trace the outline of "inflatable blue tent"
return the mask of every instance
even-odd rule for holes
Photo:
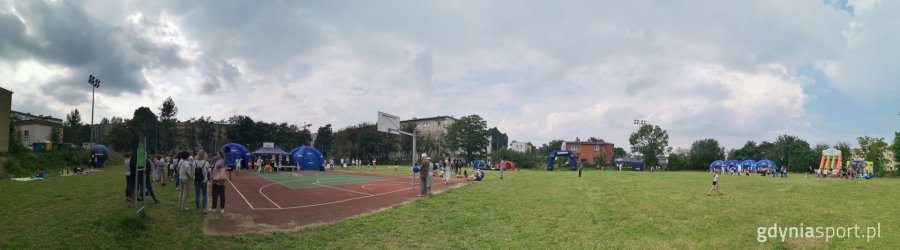
[[[95,167],[98,168],[104,168],[104,164],[105,162],[108,158],[109,154],[109,150],[106,146],[98,144],[96,144],[89,149],[90,155],[92,157],[96,160]]]
[[[229,143],[222,146],[219,150],[224,154],[225,158],[225,165],[233,165],[235,160],[240,157],[242,160],[240,168],[247,168],[247,164],[249,163],[251,154],[249,150],[245,147],[239,144],[235,143]],[[239,166],[235,166],[236,168]]]
[[[713,162],[710,165],[709,171],[711,172],[718,168],[720,169],[726,166],[725,162],[721,160],[717,160]]]
[[[754,166],[757,171],[762,171],[771,168],[771,169],[775,169],[776,168],[776,164],[772,161],[768,160],[761,160],[757,162],[756,163]]]
[[[577,159],[576,155],[572,152],[567,150],[555,150],[548,155],[546,159],[547,161],[547,171],[553,171],[553,164],[556,157],[561,156],[565,156],[569,157],[569,163],[570,167],[569,167],[571,171],[577,171]]]
[[[752,172],[756,171],[754,166],[756,162],[753,160],[745,160],[741,162],[741,168],[742,170],[747,169]]]
[[[729,160],[725,162],[725,166],[729,169],[733,168],[736,170],[740,170],[741,166],[742,166],[740,161],[736,160]]]
[[[299,170],[319,170],[320,167],[324,165],[324,160],[322,154],[316,149],[312,147],[306,146],[303,146],[293,149],[290,154],[291,156],[292,165],[299,165]]]

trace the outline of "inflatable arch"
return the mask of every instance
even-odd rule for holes
[[[552,152],[547,156],[547,170],[549,171],[553,171],[553,164],[555,160],[556,157],[561,156],[565,156],[569,157],[570,166],[569,167],[571,171],[576,171],[577,169],[577,159],[576,155],[572,152],[567,150],[556,150]]]

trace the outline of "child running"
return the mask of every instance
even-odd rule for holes
[[[718,178],[719,176],[718,171],[713,171],[714,175],[713,174],[713,179],[712,186],[708,192],[707,196],[708,195],[709,196],[714,189],[718,195],[722,195],[721,194],[718,187]]]

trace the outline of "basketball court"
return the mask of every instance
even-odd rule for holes
[[[291,230],[317,224],[330,223],[347,218],[385,209],[417,198],[419,190],[413,187],[412,174],[399,174],[371,173],[333,170],[326,171],[279,172],[258,174],[254,172],[244,171],[231,177],[230,181],[226,183],[226,213],[222,214],[213,213],[205,220],[205,231],[209,234],[237,234]],[[439,177],[434,177],[432,192],[437,193],[448,189],[466,184],[463,179],[454,179],[454,183],[448,185],[442,184]]]

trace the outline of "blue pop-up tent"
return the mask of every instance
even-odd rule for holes
[[[293,149],[290,154],[291,156],[292,165],[299,165],[300,170],[319,170],[320,167],[324,165],[324,160],[322,154],[316,149],[312,147],[306,146],[303,146]]]
[[[235,168],[246,168],[250,160],[251,155],[249,150],[245,147],[239,144],[235,143],[229,143],[220,147],[219,151],[223,153],[225,157],[225,164],[232,165],[237,158],[241,158],[242,160],[241,166],[235,166]]]
[[[717,160],[713,162],[710,165],[709,171],[711,172],[718,168],[722,168],[726,166],[725,162],[721,160]]]
[[[735,168],[733,169],[740,169],[741,165],[741,162],[737,160],[729,160],[725,162],[725,166],[727,167],[727,169]]]
[[[618,158],[620,159],[615,159],[616,164],[625,164],[629,165],[632,170],[635,171],[643,171],[644,167],[644,164],[642,160],[635,158]]]
[[[741,162],[741,169],[748,169],[755,172],[755,168],[754,166],[756,162],[753,160],[745,160]]]
[[[109,150],[106,146],[98,144],[96,144],[89,149],[90,155],[96,162],[95,163],[95,167],[98,168],[104,168],[104,164],[105,162],[108,158],[109,154]]]
[[[758,171],[762,171],[766,169],[774,169],[777,167],[775,163],[773,161],[769,160],[761,160],[757,162],[756,163],[754,166],[757,170]]]

